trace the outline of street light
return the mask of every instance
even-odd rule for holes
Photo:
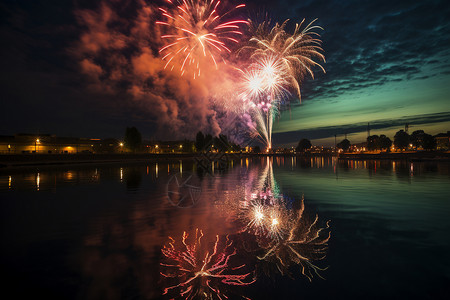
[[[39,138],[38,140],[37,138],[35,141],[35,153],[37,153],[37,146],[40,142]]]

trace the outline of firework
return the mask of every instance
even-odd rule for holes
[[[256,123],[256,129],[252,132],[254,136],[264,143],[268,152],[272,147],[272,134],[273,122],[278,113],[278,110],[276,106],[270,104],[270,108],[266,108],[266,103],[264,102],[254,108],[251,112],[252,117]]]
[[[316,20],[314,20],[302,29],[304,18],[301,23],[296,25],[294,33],[290,34],[285,31],[287,20],[281,24],[276,23],[274,27],[270,28],[270,22],[265,22],[256,25],[252,23],[254,33],[252,38],[250,39],[249,44],[240,49],[244,52],[250,50],[250,59],[263,60],[271,57],[275,58],[276,63],[283,67],[284,76],[286,76],[290,84],[296,91],[299,98],[301,99],[300,87],[300,83],[306,74],[310,74],[313,79],[314,77],[312,67],[317,66],[324,72],[324,68],[314,59],[318,58],[325,63],[325,58],[322,53],[320,35],[313,30],[322,29],[322,27],[313,25]]]
[[[159,51],[166,63],[164,68],[178,68],[182,75],[188,71],[192,73],[194,79],[201,75],[201,66],[206,63],[210,64],[214,64],[217,69],[218,60],[224,60],[225,53],[231,53],[228,43],[239,43],[238,38],[243,34],[239,27],[244,24],[249,24],[244,20],[235,20],[227,21],[222,19],[235,10],[246,6],[243,4],[238,5],[223,14],[218,14],[221,9],[221,1],[217,0],[168,0],[166,1],[176,7],[172,10],[159,8],[165,21],[158,21],[155,23],[161,25],[164,34],[160,37],[168,42]]]
[[[277,104],[278,101],[289,96],[290,94],[288,90],[289,82],[287,75],[288,71],[282,61],[274,56],[267,56],[259,58],[245,70],[241,72],[243,76],[242,85],[242,91],[240,95],[244,101],[248,99],[259,104],[259,103],[264,102],[271,105]]]
[[[268,152],[272,146],[272,133],[273,121],[279,112],[280,104],[291,95],[289,89],[294,88],[300,100],[301,99],[300,82],[308,72],[314,78],[312,67],[317,66],[325,72],[324,68],[313,59],[319,58],[325,63],[325,58],[322,53],[321,42],[318,35],[314,30],[323,28],[313,25],[314,20],[301,30],[304,21],[296,25],[293,35],[284,31],[288,20],[280,24],[276,23],[271,29],[269,21],[256,25],[252,22],[253,34],[248,44],[240,49],[238,53],[249,53],[249,65],[242,72],[243,91],[240,95],[245,103],[250,99],[252,105],[247,105],[257,125],[254,134],[264,142]]]
[[[212,250],[202,245],[201,240],[203,236],[202,231],[197,229],[195,233],[195,238],[188,240],[188,234],[184,232],[182,238],[181,245],[169,237],[170,243],[161,250],[163,254],[167,259],[169,263],[161,263],[162,270],[161,275],[167,279],[175,281],[175,283],[164,289],[164,294],[175,293],[187,299],[193,299],[199,297],[203,297],[209,299],[219,299],[228,298],[224,293],[223,286],[243,286],[252,284],[256,279],[251,278],[252,273],[232,274],[244,269],[246,265],[231,266],[232,257],[236,254],[236,249],[232,247],[232,242],[227,236],[225,240],[220,240],[218,234]]]
[[[278,115],[280,102],[290,96],[289,87],[289,82],[288,71],[280,59],[272,55],[257,58],[248,68],[241,72],[243,76],[242,77],[241,91],[240,96],[257,125],[254,134],[265,144],[267,149],[271,149],[272,143],[271,139],[273,123],[274,118]]]

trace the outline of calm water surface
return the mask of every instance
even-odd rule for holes
[[[93,166],[73,166],[4,172],[0,173],[2,244],[1,266],[6,294],[10,292],[18,298],[43,296],[48,299],[148,299],[184,298],[179,292],[189,288],[190,282],[163,295],[165,289],[187,280],[167,277],[180,271],[164,253],[165,248],[183,249],[183,231],[190,235],[185,241],[188,246],[194,244],[196,228],[202,236],[194,252],[202,257],[216,253],[210,265],[229,256],[223,271],[192,282],[192,290],[199,289],[208,296],[227,295],[231,300],[242,297],[255,299],[450,299],[450,165],[446,163],[413,163],[398,161],[336,161],[330,158],[299,160],[295,158],[258,159],[235,160],[224,170],[208,166],[207,171],[189,161]],[[323,241],[331,231],[326,258],[316,261],[311,251],[302,252],[303,257],[322,269],[309,280],[301,271],[301,264],[290,256],[277,253],[269,259],[262,259],[275,242],[283,241],[289,233],[287,229],[277,233],[275,220],[257,233],[257,224],[244,218],[256,201],[266,201],[266,220],[279,203],[283,207],[277,211],[280,223],[289,221],[291,228],[312,225],[295,222],[304,196],[303,220],[314,220],[317,213],[318,221],[311,229],[325,228],[316,241]],[[229,274],[249,274],[237,285],[225,284]]]

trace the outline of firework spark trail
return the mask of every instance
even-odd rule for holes
[[[159,8],[164,21],[157,21],[156,24],[161,25],[167,34],[161,35],[161,38],[167,40],[167,44],[159,50],[163,58],[166,62],[165,69],[170,65],[172,70],[177,65],[182,76],[186,71],[192,72],[193,78],[201,76],[201,66],[206,63],[213,63],[217,70],[219,58],[225,63],[224,53],[231,53],[228,43],[239,43],[238,38],[243,34],[240,28],[241,25],[250,23],[244,20],[238,20],[224,21],[223,18],[232,12],[246,6],[243,4],[238,5],[222,15],[218,14],[221,9],[221,1],[217,0],[186,0],[178,1],[166,0],[175,7],[172,11],[163,8]]]
[[[245,71],[241,71],[243,78],[240,96],[245,103],[249,103],[248,107],[257,124],[256,134],[266,146],[268,150],[272,147],[272,138],[273,119],[277,116],[280,102],[284,99],[289,97],[290,93],[288,89],[289,85],[288,70],[281,60],[273,55],[256,57],[254,64],[253,62]]]
[[[272,141],[271,139],[272,135],[273,121],[278,114],[278,105],[273,103],[273,97],[268,96],[264,98],[266,88],[264,87],[263,78],[259,77],[258,73],[247,72],[244,76],[244,84],[247,89],[240,93],[240,96],[243,101],[243,105],[253,118],[256,123],[256,127],[254,126],[249,127],[254,136],[266,145],[267,149],[271,149],[272,145]]]
[[[176,283],[164,289],[164,295],[173,291],[186,299],[191,299],[201,295],[209,295],[208,299],[221,298],[228,298],[224,293],[221,287],[223,285],[245,286],[254,283],[256,279],[250,278],[252,273],[236,274],[230,273],[245,268],[245,264],[234,267],[230,265],[230,259],[237,253],[235,248],[232,249],[232,242],[228,237],[222,242],[217,234],[212,252],[202,247],[201,240],[203,236],[203,232],[197,229],[195,235],[195,239],[188,241],[188,234],[184,232],[182,238],[181,245],[177,244],[173,238],[169,237],[170,241],[161,251],[170,263],[162,263],[160,264],[163,269],[160,273],[164,277],[170,279],[176,279]]]
[[[271,137],[272,133],[273,120],[275,115],[273,111],[274,111],[274,106],[266,111],[256,106],[252,112],[252,114],[257,125],[256,130],[257,137],[261,139],[261,141],[265,143],[267,150],[271,149],[272,145],[272,141]]]

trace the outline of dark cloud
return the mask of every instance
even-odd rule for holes
[[[147,137],[168,138],[192,138],[199,129],[216,134],[221,131],[216,115],[209,102],[209,98],[216,92],[214,82],[220,81],[226,88],[226,77],[216,75],[207,77],[207,82],[187,80],[174,73],[163,70],[164,63],[158,55],[158,50],[161,46],[158,29],[153,22],[158,18],[156,3],[141,0],[131,1],[106,1],[68,3],[57,2],[41,3],[8,3],[2,5],[3,24],[0,30],[2,40],[10,41],[2,50],[2,110],[1,127],[4,134],[20,131],[83,135],[121,136],[126,125],[138,125]]]
[[[323,45],[327,59],[325,67],[328,73],[324,75],[318,74],[316,81],[306,81],[303,88],[303,99],[307,100],[328,97],[335,97],[346,92],[360,90],[371,86],[382,85],[387,82],[426,78],[421,69],[428,64],[436,65],[435,75],[439,74],[444,67],[443,58],[450,59],[450,52],[448,46],[450,39],[450,6],[444,1],[391,1],[387,0],[371,1],[362,1],[356,0],[350,1],[316,0],[314,1],[281,1],[278,7],[277,14],[286,16],[297,21],[304,17],[308,19],[318,18],[318,23],[325,29],[322,35]]]

